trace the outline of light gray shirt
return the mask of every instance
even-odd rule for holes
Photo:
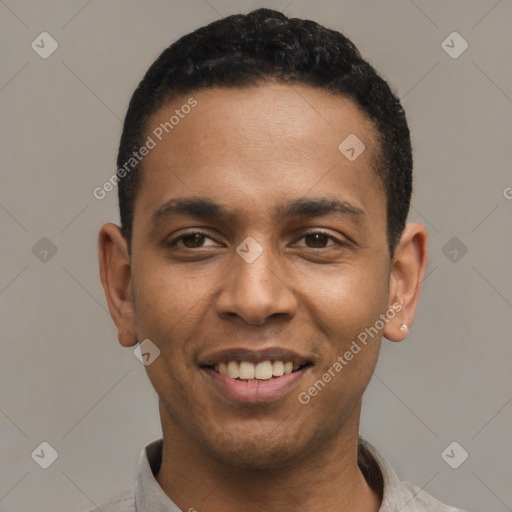
[[[359,436],[358,463],[363,473],[371,486],[383,489],[383,499],[379,512],[464,512],[460,509],[445,505],[424,491],[412,484],[400,481],[390,464],[381,453],[364,438]],[[190,512],[180,510],[164,492],[156,480],[154,475],[158,473],[162,458],[163,439],[159,439],[147,445],[141,454],[135,488],[127,490],[110,500],[87,512]],[[205,510],[199,512],[209,512]]]

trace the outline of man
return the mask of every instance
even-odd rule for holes
[[[148,376],[158,394],[163,439],[150,444],[142,454],[135,488],[100,506],[102,511],[292,512],[456,511],[410,484],[401,483],[387,461],[359,433],[361,401],[376,364],[382,336],[392,341],[404,340],[413,321],[427,264],[427,234],[422,224],[406,224],[412,186],[412,162],[409,132],[403,108],[385,83],[346,37],[308,20],[290,19],[278,12],[262,8],[247,15],[232,16],[203,27],[174,43],[155,61],[133,95],[124,124],[117,162],[121,225],[105,224],[99,234],[99,257],[102,282],[121,346],[140,346]]]

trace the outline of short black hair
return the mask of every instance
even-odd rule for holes
[[[389,249],[392,256],[406,223],[412,191],[412,153],[410,135],[403,107],[388,85],[368,62],[363,59],[355,45],[341,33],[324,27],[314,21],[288,17],[278,11],[261,8],[244,15],[232,15],[211,23],[184,36],[164,50],[148,70],[132,96],[124,123],[117,160],[118,174],[121,169],[144,144],[149,118],[174,97],[209,87],[238,87],[259,84],[268,80],[275,80],[285,83],[301,83],[324,89],[354,100],[366,116],[372,120],[376,129],[379,154],[375,164],[376,176],[380,177],[386,193],[387,235]],[[131,251],[134,206],[141,179],[141,164],[137,163],[131,172],[124,172],[118,190],[122,233]]]

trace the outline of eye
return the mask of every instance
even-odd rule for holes
[[[170,241],[169,245],[174,246],[191,249],[199,248],[209,246],[217,246],[218,244],[210,237],[208,233],[200,231],[195,231],[184,234]],[[215,243],[205,245],[204,242],[208,239]]]
[[[343,243],[332,236],[328,234],[321,231],[316,231],[312,232],[306,233],[300,238],[305,240],[305,245],[298,245],[302,247],[320,249],[330,247],[337,245],[343,245]],[[329,240],[335,241],[334,243],[328,244]]]
[[[171,240],[167,245],[188,249],[198,249],[204,247],[214,247],[219,245],[206,231],[194,231],[183,234]],[[303,234],[299,240],[304,240],[304,243],[297,243],[296,246],[314,249],[322,249],[330,247],[347,245],[341,241],[329,234],[322,231],[314,231]],[[211,243],[205,243],[208,239]]]

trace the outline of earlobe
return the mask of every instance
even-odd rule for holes
[[[414,320],[419,299],[422,285],[428,263],[427,232],[423,225],[415,222],[407,225],[395,250],[392,263],[389,290],[389,307],[395,306],[396,316],[384,327],[383,336],[389,340],[397,342],[405,339]]]
[[[119,342],[127,348],[134,345],[138,342],[135,327],[135,313],[132,293],[131,270],[130,260],[126,241],[117,225],[109,223],[102,226],[98,238],[98,252],[100,276],[110,313],[117,328]]]

